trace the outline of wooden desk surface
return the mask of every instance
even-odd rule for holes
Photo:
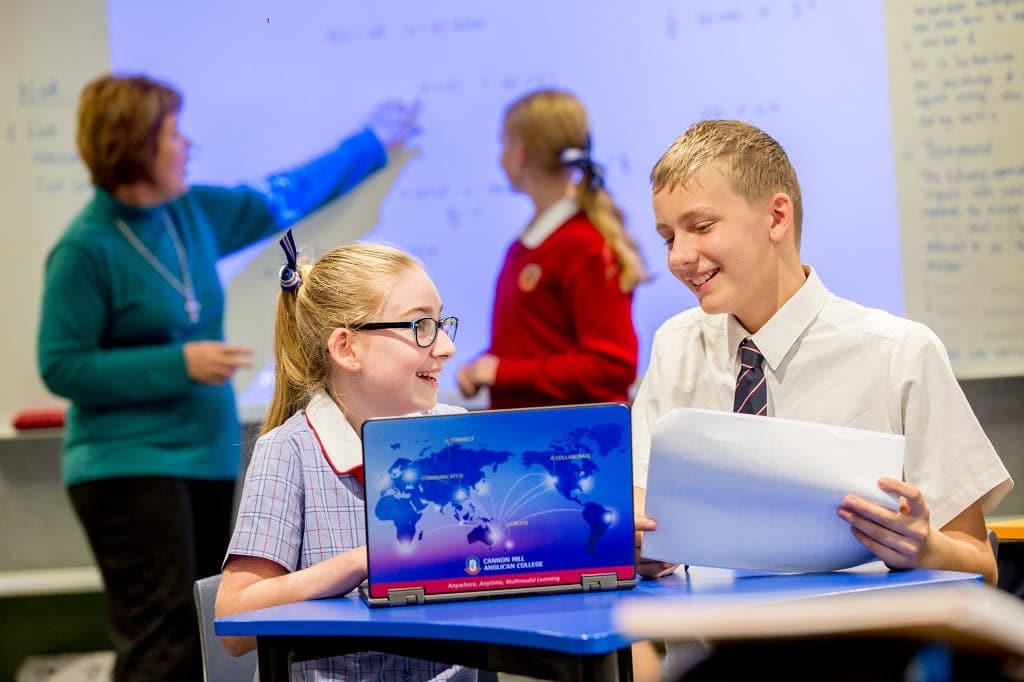
[[[987,525],[990,530],[994,531],[1000,541],[1015,540],[1024,540],[1024,517],[1018,517],[1014,518],[994,519],[988,521]]]

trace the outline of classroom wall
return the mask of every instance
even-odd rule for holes
[[[14,410],[39,404],[60,404],[40,386],[33,359],[43,256],[62,227],[88,196],[88,181],[73,148],[73,109],[78,90],[87,79],[111,66],[139,64],[179,78],[199,148],[192,170],[208,179],[229,181],[307,154],[359,123],[359,115],[384,94],[425,98],[422,154],[390,169],[346,201],[362,207],[359,218],[320,215],[327,224],[342,221],[359,236],[380,220],[376,235],[415,249],[441,278],[451,278],[449,308],[464,317],[459,351],[469,355],[484,342],[488,302],[465,281],[488,282],[505,242],[527,217],[524,204],[496,176],[497,126],[501,103],[527,86],[567,84],[580,90],[595,116],[596,150],[609,164],[609,181],[645,239],[652,240],[645,171],[667,142],[695,117],[721,115],[754,118],[782,137],[801,171],[813,227],[806,228],[805,254],[838,293],[902,313],[905,283],[907,314],[938,328],[966,377],[1020,374],[1024,345],[1023,270],[1024,106],[1024,15],[993,3],[762,0],[756,3],[654,2],[602,14],[584,2],[578,18],[564,13],[553,26],[537,27],[527,13],[546,11],[550,3],[526,2],[512,14],[470,2],[411,4],[405,14],[367,3],[356,15],[326,2],[283,4],[193,1],[164,5],[113,0],[5,0],[0,6],[0,202],[7,214],[0,237],[7,262],[0,272],[7,328],[0,369],[0,548],[0,570],[88,564],[90,557],[59,484],[59,440],[54,434],[16,436],[6,427]],[[1024,377],[963,380],[979,417],[1018,480],[1024,480]],[[658,243],[645,246],[661,279],[637,292],[643,346],[657,322],[691,302],[664,273]],[[434,58],[457,64],[465,46],[489,55],[472,63],[474,78],[422,73]],[[549,50],[529,54],[536,68],[520,65],[508,33],[538,30]],[[594,46],[566,45],[560,27],[587,20]],[[365,49],[382,60],[356,82],[347,55]],[[437,160],[458,150],[457,180],[445,183]],[[263,136],[245,127],[268,114],[281,135]],[[786,50],[769,50],[759,38],[782,29]],[[997,511],[1019,514],[1022,494],[1015,492]],[[436,246],[440,241],[468,248],[471,258]],[[422,60],[395,52],[406,43],[421,51]],[[608,44],[612,36],[637,37],[636,45]],[[225,100],[250,115],[234,118],[225,112]],[[320,69],[311,73],[294,68],[300,58]],[[196,43],[183,54],[181,36],[187,31]],[[228,291],[238,310],[247,299]],[[401,74],[398,89],[386,76]]]

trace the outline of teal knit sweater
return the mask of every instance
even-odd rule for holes
[[[66,485],[106,478],[142,476],[166,476],[207,479],[234,479],[239,471],[240,431],[231,384],[212,386],[194,382],[187,376],[182,347],[187,340],[223,340],[224,295],[216,272],[216,260],[284,228],[348,190],[386,163],[386,152],[372,132],[364,131],[325,155],[292,171],[268,177],[261,192],[249,187],[222,188],[198,185],[166,205],[144,209],[123,204],[101,188],[72,222],[47,257],[38,344],[39,370],[48,389],[71,400],[64,441],[63,478]],[[115,225],[121,219],[172,274],[181,279],[178,257],[164,222],[164,212],[171,218],[184,244],[196,294],[202,306],[199,322],[193,325],[185,313],[183,296],[139,255]]]

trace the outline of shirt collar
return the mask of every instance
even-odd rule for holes
[[[821,311],[831,294],[811,267],[803,266],[807,277],[804,283],[794,294],[768,321],[755,335],[748,332],[733,315],[728,315],[727,335],[730,357],[735,361],[740,341],[750,336],[772,370],[776,370],[793,348],[797,341]]]
[[[319,444],[324,457],[336,474],[351,474],[363,484],[364,480],[362,446],[361,437],[355,431],[339,407],[330,397],[325,390],[320,389],[313,394],[305,409],[305,417]],[[445,414],[464,412],[463,408],[437,403],[432,409],[412,414],[418,415]]]
[[[360,438],[336,403],[322,390],[318,390],[312,396],[305,410],[305,416],[319,443],[324,456],[336,474],[351,474],[362,482],[362,451]]]
[[[530,249],[537,248],[563,224],[570,218],[578,213],[580,209],[575,199],[571,197],[566,197],[557,201],[546,209],[527,226],[519,238],[520,243],[525,247]]]

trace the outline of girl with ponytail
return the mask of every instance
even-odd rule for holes
[[[513,189],[530,197],[536,214],[507,252],[497,282],[493,302],[491,345],[479,358],[459,369],[459,389],[468,398],[488,387],[492,408],[629,400],[629,389],[636,377],[638,345],[632,317],[633,290],[649,278],[635,242],[626,230],[622,214],[605,187],[603,167],[592,158],[588,118],[582,103],[569,92],[547,89],[530,93],[510,104],[504,115],[501,164]]]

